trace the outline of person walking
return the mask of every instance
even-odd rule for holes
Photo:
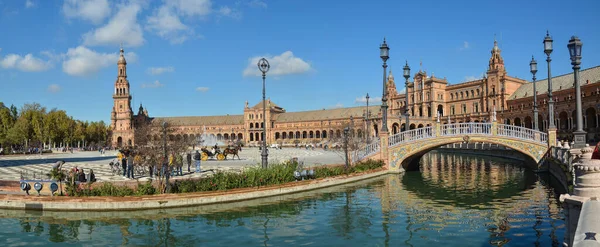
[[[135,179],[134,178],[133,173],[134,157],[131,157],[134,155],[129,155],[127,159],[127,178]]]
[[[197,149],[194,155],[194,158],[196,166],[196,171],[194,172],[199,173],[200,173],[201,169],[200,171],[201,160],[201,156],[198,150]]]
[[[123,175],[123,177],[126,177],[127,160],[127,156],[124,154],[123,154],[121,159],[121,163]]]
[[[192,161],[192,157],[191,153],[188,152],[186,156],[186,157],[188,172],[188,173],[192,172],[190,170],[191,163]]]
[[[177,165],[176,175],[180,176],[184,175],[182,174],[183,160],[183,155],[181,153],[177,153],[179,154],[176,154],[176,167]]]

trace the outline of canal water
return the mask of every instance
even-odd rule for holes
[[[560,246],[565,230],[563,211],[557,199],[560,193],[553,189],[552,178],[534,173],[524,168],[523,162],[506,159],[448,153],[432,152],[423,156],[420,172],[411,172],[401,175],[388,175],[353,184],[298,194],[220,205],[134,212],[32,212],[0,210],[0,246],[161,246],[462,246]]]

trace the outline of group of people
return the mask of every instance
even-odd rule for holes
[[[72,168],[70,173],[74,175],[77,182],[84,182],[82,183],[89,182],[96,182],[94,171],[91,168],[89,174],[88,173],[86,177],[86,174],[83,169],[81,169],[76,166]],[[56,171],[61,170],[62,165],[64,165],[65,161],[63,160],[58,160],[52,167],[52,169]]]
[[[201,162],[201,155],[199,151],[184,153],[171,152],[166,158],[162,155],[157,155],[153,153],[143,156],[128,149],[120,151],[117,155],[117,158],[121,163],[124,178],[135,179],[134,174],[134,166],[147,166],[149,170],[149,174],[151,178],[159,174],[159,169],[161,174],[165,174],[168,173],[174,176],[182,176],[184,163],[187,163],[188,173],[192,173],[191,168],[193,160],[196,166],[195,172],[200,174],[201,170],[200,168]]]

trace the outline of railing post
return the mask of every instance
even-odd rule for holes
[[[389,133],[386,131],[380,131],[380,154],[381,159],[384,163],[385,168],[389,171],[390,171],[388,150],[389,144]]]
[[[554,147],[556,146],[556,142],[557,130],[555,129],[548,129],[548,135],[547,139],[548,145],[549,148]]]
[[[494,136],[498,135],[498,125],[496,121],[493,121],[491,124],[491,135]]]
[[[437,137],[438,137],[442,136],[441,129],[441,125],[438,117],[438,121],[435,124],[435,132],[434,136]]]

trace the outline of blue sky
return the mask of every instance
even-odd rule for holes
[[[152,116],[176,116],[241,114],[246,100],[253,106],[262,98],[262,84],[255,61],[264,55],[273,65],[267,76],[267,97],[289,111],[297,111],[362,105],[360,98],[369,93],[373,99],[381,95],[382,71],[378,48],[385,35],[391,49],[389,64],[396,78],[398,90],[403,90],[402,66],[407,59],[413,73],[419,70],[420,60],[424,69],[438,77],[446,77],[452,84],[479,77],[486,69],[495,34],[498,40],[509,75],[527,79],[531,78],[528,65],[533,54],[539,62],[538,78],[545,78],[546,70],[542,42],[547,28],[554,38],[553,75],[572,72],[566,46],[571,35],[577,35],[584,41],[582,68],[600,65],[600,21],[594,11],[600,10],[600,0],[578,1],[578,8],[563,0],[531,1],[441,1],[424,0],[416,1],[222,0],[119,0],[77,0],[53,1],[31,0],[0,0],[0,101],[20,106],[27,102],[38,102],[48,107],[63,109],[78,119],[109,121],[113,102],[111,97],[117,73],[116,64],[120,42],[124,43],[135,113],[142,102]]]

